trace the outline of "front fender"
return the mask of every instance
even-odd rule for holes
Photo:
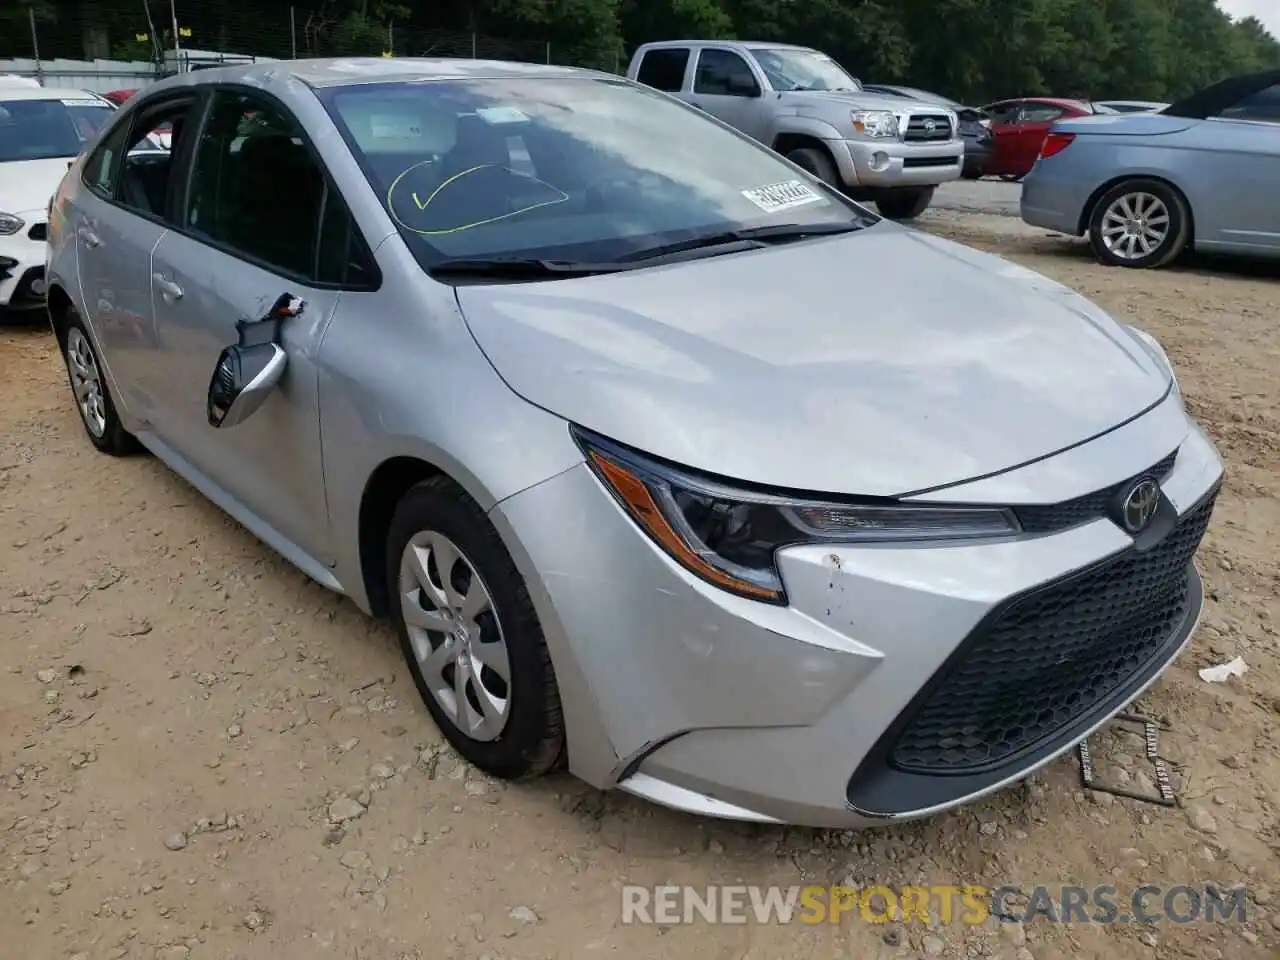
[[[777,118],[770,133],[769,144],[775,143],[779,137],[788,134],[794,134],[808,136],[824,141],[846,139],[848,131],[843,132],[833,123],[823,119],[793,114],[788,114]]]

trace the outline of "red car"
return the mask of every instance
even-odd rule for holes
[[[991,129],[994,139],[994,147],[983,171],[985,175],[997,175],[1010,180],[1020,180],[1032,169],[1053,121],[1115,111],[1080,100],[1040,97],[1006,99],[989,105],[982,109],[991,119]]]

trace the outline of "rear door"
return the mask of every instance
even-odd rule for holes
[[[160,124],[171,124],[184,131],[192,127],[199,101],[195,92],[188,90],[141,104],[95,150],[85,165],[84,189],[72,217],[84,307],[121,402],[130,415],[145,425],[154,409],[159,342],[154,330],[151,254],[172,223],[177,183],[175,153],[157,150],[147,139]]]
[[[1018,118],[1023,103],[1020,99],[989,104],[982,109],[990,118],[993,143],[991,158],[985,166],[985,173],[1001,175],[1012,172],[1016,166],[1016,151],[1018,128]]]
[[[682,94],[687,90],[686,79],[692,56],[691,47],[659,47],[646,49],[642,54],[634,76],[636,81],[661,91],[686,98]]]
[[[763,90],[760,80],[751,66],[742,55],[732,50],[714,47],[704,47],[698,51],[691,91],[687,99],[694,105],[748,135],[759,139],[764,135],[765,120]]]
[[[175,229],[160,239],[153,256],[154,297],[161,347],[162,440],[228,497],[286,542],[283,549],[298,547],[313,561],[332,561],[320,446],[317,358],[320,342],[344,288],[364,288],[377,273],[343,201],[295,118],[283,104],[255,90],[218,87],[194,151],[190,182]],[[208,423],[207,391],[220,351],[238,341],[237,321],[261,319],[283,293],[303,299],[302,313],[284,322],[280,334],[289,362],[276,393],[244,423],[219,430]]]

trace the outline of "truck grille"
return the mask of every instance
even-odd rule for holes
[[[1019,598],[983,621],[963,644],[954,660],[936,675],[928,695],[912,710],[889,750],[889,766],[908,773],[944,775],[975,774],[1000,766],[1050,741],[1087,714],[1113,704],[1109,702],[1133,687],[1170,653],[1165,648],[1191,611],[1189,566],[1211,519],[1216,492],[1178,521],[1161,542],[1146,551],[1133,550]]]
[[[903,140],[910,142],[932,142],[947,141],[952,138],[952,130],[950,118],[944,114],[935,115],[914,115],[909,118]]]

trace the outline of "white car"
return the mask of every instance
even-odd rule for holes
[[[11,83],[0,83],[0,309],[36,306],[43,304],[47,215],[49,203],[69,165],[113,113],[115,106],[96,94],[85,91]]]

